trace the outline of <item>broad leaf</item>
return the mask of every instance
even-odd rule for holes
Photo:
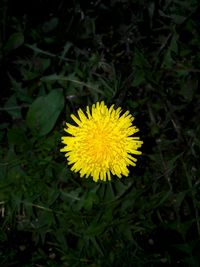
[[[62,91],[63,90],[57,89],[59,90],[54,90],[49,93],[49,94],[45,96],[39,97],[33,102],[28,111],[26,120],[27,122],[28,127],[31,129],[33,133],[36,133],[41,136],[48,134],[52,129],[54,126],[56,122],[58,117],[64,106],[64,97]]]

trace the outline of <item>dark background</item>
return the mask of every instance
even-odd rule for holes
[[[200,23],[199,18],[200,6],[197,0],[185,1],[171,0],[145,1],[141,0],[83,1],[11,1],[5,0],[0,2],[0,144],[0,265],[4,267],[11,266],[52,266],[88,266],[92,267],[107,266],[199,266],[200,233],[199,214],[200,201],[199,197],[200,109],[199,77],[200,69]],[[135,117],[135,124],[140,130],[139,134],[144,143],[137,167],[130,168],[130,177],[121,179],[114,177],[111,182],[95,183],[90,179],[82,179],[67,168],[65,159],[60,152],[64,124],[76,110],[102,100],[108,105],[114,104],[130,111]]]

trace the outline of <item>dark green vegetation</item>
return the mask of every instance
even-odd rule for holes
[[[105,267],[158,266],[200,266],[200,184],[199,158],[200,150],[200,95],[199,86],[200,64],[200,8],[198,0],[157,0],[67,1],[13,1],[3,0],[0,5],[0,129],[0,266],[40,267],[51,266]],[[144,142],[142,156],[138,158],[138,166],[131,169],[130,177],[119,180],[114,177],[111,183],[95,183],[90,179],[81,179],[67,168],[64,156],[59,152],[63,126],[66,120],[70,121],[70,113],[97,101],[102,99],[109,105],[113,103],[131,111],[136,117],[135,123],[140,129],[140,136]]]

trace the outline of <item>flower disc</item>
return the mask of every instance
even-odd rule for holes
[[[144,143],[137,137],[132,136],[139,131],[132,123],[135,118],[127,111],[122,115],[120,116],[121,112],[121,108],[114,109],[114,104],[109,109],[102,100],[101,104],[98,102],[92,106],[91,112],[87,105],[86,114],[80,109],[78,111],[78,119],[75,115],[71,115],[71,117],[77,125],[76,126],[66,123],[67,128],[63,129],[70,135],[62,137],[62,143],[66,144],[61,150],[61,152],[65,152],[68,160],[68,164],[72,165],[71,170],[77,172],[79,172],[81,177],[85,176],[87,177],[92,176],[94,181],[111,179],[111,173],[121,178],[123,175],[128,177],[129,171],[127,167],[130,165],[135,166],[136,159],[131,154],[140,155],[141,153],[138,149]]]

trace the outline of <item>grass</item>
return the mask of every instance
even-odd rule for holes
[[[115,0],[108,2],[71,1],[54,3],[48,0],[28,5],[24,3],[20,8],[6,0],[0,4],[0,70],[1,82],[0,115],[0,248],[0,265],[6,267],[11,266],[36,267],[49,266],[88,266],[92,267],[107,266],[188,266],[195,267],[199,266],[200,230],[199,210],[200,204],[199,175],[200,129],[199,125],[200,103],[199,83],[200,61],[198,17],[200,7],[197,1],[123,1]],[[130,176],[120,180],[114,177],[111,182],[95,184],[91,179],[82,179],[67,167],[63,155],[59,152],[64,123],[70,120],[70,114],[99,100],[103,100],[109,105],[113,103],[134,114],[141,138],[144,142],[143,154],[139,157],[137,167],[131,168]]]

